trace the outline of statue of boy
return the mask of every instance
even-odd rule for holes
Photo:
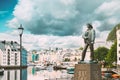
[[[91,24],[87,24],[87,29],[83,35],[82,36],[84,40],[85,44],[85,46],[82,53],[82,57],[81,61],[85,61],[84,60],[88,46],[89,46],[90,50],[90,56],[91,60],[89,61],[94,61],[94,48],[95,34],[95,30],[94,30],[92,25]]]

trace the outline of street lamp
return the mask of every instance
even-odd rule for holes
[[[22,24],[20,24],[20,28],[19,26],[18,30],[20,38],[20,68],[22,65],[22,36],[24,28],[23,29]]]

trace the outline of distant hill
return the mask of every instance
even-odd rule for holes
[[[120,24],[117,24],[109,34],[107,38],[107,41],[114,41],[116,38],[116,28],[120,29]]]

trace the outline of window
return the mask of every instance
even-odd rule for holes
[[[119,42],[119,46],[120,48],[120,44]]]
[[[119,49],[119,53],[120,55],[120,51]]]
[[[7,55],[8,59],[8,63],[6,64],[10,65],[10,50],[8,48],[8,57]]]
[[[15,53],[15,65],[17,65],[17,53]]]
[[[3,57],[6,57],[6,55],[3,55]]]
[[[6,62],[3,62],[4,65]]]

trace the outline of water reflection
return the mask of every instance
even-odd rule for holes
[[[12,70],[8,69],[10,70],[5,70],[4,73],[5,74],[0,76],[0,80],[27,80],[27,69],[18,69]]]
[[[36,68],[34,66],[32,69],[32,74],[34,75],[36,72]]]
[[[58,80],[56,79],[60,80],[58,79],[63,80],[71,80],[71,79],[73,76],[73,74],[67,74],[67,71],[65,70],[56,70],[58,71],[52,70],[54,69],[50,66],[49,66],[45,69],[47,70],[40,70],[35,67],[29,67],[28,72],[28,80],[34,80],[32,79],[39,80]]]
[[[38,69],[38,66],[36,69],[36,66],[30,66],[32,67],[28,67],[27,69],[14,69],[10,70],[9,68],[9,70],[5,70],[4,73],[4,75],[2,76],[0,76],[0,80],[60,80],[58,79],[63,80],[71,80],[71,79],[73,76],[73,74],[67,74],[67,71],[65,70],[59,70],[57,71],[53,70],[52,66],[47,67],[45,70],[41,69],[42,68]]]

